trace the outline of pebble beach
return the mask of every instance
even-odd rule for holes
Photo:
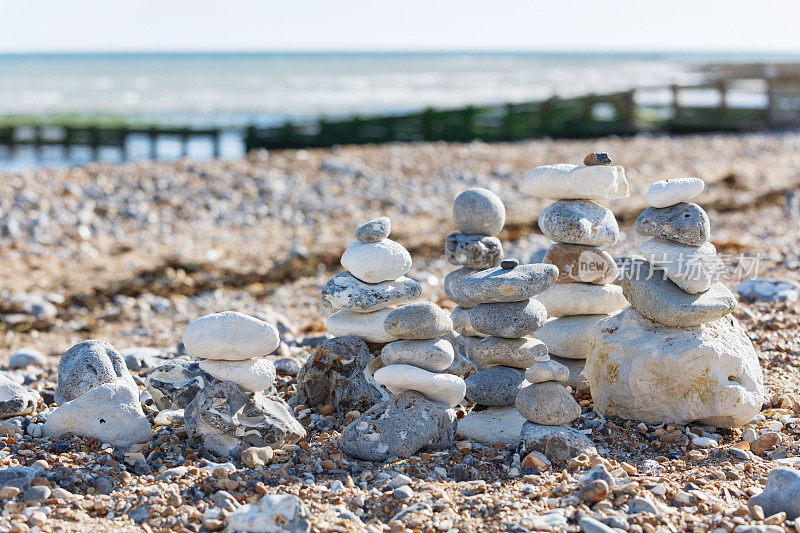
[[[0,531],[278,531],[248,528],[249,521],[278,511],[295,517],[282,525],[284,531],[458,532],[463,531],[795,531],[795,521],[766,504],[748,507],[749,498],[762,492],[772,469],[800,466],[800,325],[800,135],[793,133],[669,137],[653,136],[583,140],[540,140],[506,144],[400,144],[252,153],[235,160],[91,164],[85,167],[0,174],[0,328],[5,339],[0,364],[12,380],[34,393],[32,412],[0,421]],[[597,414],[588,387],[575,384],[572,394],[582,413],[570,424],[592,440],[597,451],[559,463],[528,454],[517,445],[483,445],[458,436],[451,447],[378,462],[356,460],[341,452],[342,431],[363,412],[338,412],[332,404],[297,405],[298,371],[330,334],[320,291],[329,278],[345,270],[339,261],[360,225],[381,215],[391,219],[391,238],[409,251],[413,264],[405,275],[421,284],[421,297],[450,312],[456,305],[445,296],[445,238],[456,230],[452,217],[453,198],[470,187],[488,188],[505,203],[506,222],[498,236],[507,258],[538,263],[551,242],[537,225],[538,214],[551,203],[522,191],[523,177],[537,165],[581,161],[590,152],[608,152],[626,170],[631,196],[604,202],[619,222],[619,240],[605,249],[616,259],[636,254],[643,239],[634,230],[634,221],[648,205],[645,194],[652,182],[666,178],[700,177],[706,188],[698,198],[712,222],[710,239],[722,259],[748,267],[721,280],[730,289],[740,288],[734,315],[753,342],[764,377],[765,398],[758,415],[747,425],[722,430],[699,424],[649,424]],[[152,427],[152,438],[124,446],[111,446],[92,437],[42,435],[42,424],[57,404],[58,358],[75,344],[100,338],[119,350],[139,392],[144,393],[151,369],[186,354],[181,338],[188,324],[200,316],[231,310],[259,318],[277,327],[277,348],[267,358],[275,365],[274,393],[287,402],[305,435],[294,443],[223,461],[191,439],[183,422],[144,396],[142,411]],[[598,484],[585,476],[598,468],[612,478]],[[453,407],[458,420],[473,410],[469,403]],[[800,484],[787,483],[787,492],[800,498]]]

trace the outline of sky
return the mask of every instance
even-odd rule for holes
[[[0,52],[153,51],[271,51],[500,50],[581,51],[800,52],[800,2],[793,0],[406,0],[389,2],[385,0],[135,0],[0,0]]]

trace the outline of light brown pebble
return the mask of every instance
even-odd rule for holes
[[[774,432],[769,432],[757,438],[750,446],[752,452],[758,455],[762,455],[782,442],[779,434]]]
[[[750,514],[754,520],[764,520],[765,517],[764,512],[762,507],[758,505],[753,505],[750,509]]]
[[[612,161],[608,154],[603,152],[597,153],[590,153],[584,158],[583,163],[585,166],[606,165],[611,165]]]
[[[320,467],[321,465],[324,470],[329,470],[337,468],[337,466],[335,462],[329,459],[325,459],[320,462]]]
[[[521,464],[522,468],[532,468],[540,472],[547,470],[551,467],[551,463],[544,454],[536,451],[533,451],[524,458]]]
[[[19,495],[20,491],[19,487],[7,486],[0,489],[0,498],[6,499],[10,499],[14,498]]]
[[[771,515],[768,517],[764,518],[764,523],[768,525],[780,525],[785,522],[787,514],[782,511]]]
[[[209,531],[218,531],[222,529],[224,525],[223,521],[215,519],[205,519],[203,522],[203,527]]]
[[[580,489],[579,495],[582,500],[592,502],[598,502],[603,500],[609,495],[609,487],[606,481],[599,479],[587,484]]]
[[[273,449],[268,446],[263,447],[251,447],[246,449],[242,452],[241,459],[244,464],[249,468],[255,469],[255,468],[266,465],[273,459],[274,455]]]

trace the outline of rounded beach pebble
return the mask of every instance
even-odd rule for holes
[[[394,280],[408,273],[412,265],[412,260],[408,251],[400,244],[389,239],[384,239],[378,242],[366,243],[357,240],[350,245],[341,256],[341,265],[357,278],[367,283],[377,283]]]
[[[537,362],[548,360],[548,350],[546,345],[540,340],[534,338],[526,337],[513,339],[491,336],[483,339],[473,346],[469,357],[481,368],[497,365],[526,369]]]
[[[505,366],[493,366],[473,374],[465,379],[466,389],[465,397],[471,403],[489,406],[502,406],[513,405],[520,388],[525,385],[524,370]]]
[[[183,335],[183,343],[189,354],[196,358],[235,361],[268,355],[278,347],[280,340],[277,328],[271,324],[246,314],[230,311],[202,316],[189,324]]]
[[[455,354],[452,344],[444,339],[431,339],[427,340],[403,340],[392,342],[384,346],[381,352],[381,359],[385,365],[400,364],[409,364],[433,372],[441,372],[450,367],[454,360]]]
[[[605,314],[620,310],[628,305],[620,285],[600,285],[585,283],[560,283],[552,286],[548,289],[534,297],[544,305],[549,316],[561,317],[579,315]]]
[[[348,272],[342,272],[331,279],[321,288],[322,302],[325,307],[335,309],[347,309],[364,313],[380,310],[390,305],[399,305],[417,300],[420,296],[422,291],[419,283],[404,276],[400,277],[395,280],[378,283],[365,283]]]
[[[558,277],[558,269],[553,265],[539,263],[518,266],[512,269],[505,269],[498,267],[477,272],[465,278],[462,284],[463,294],[470,300],[480,303],[518,302],[526,300],[550,287]]]
[[[495,236],[502,230],[506,217],[506,212],[503,202],[494,192],[484,188],[471,188],[458,195],[453,203],[453,219],[457,228],[461,233],[473,235],[482,235]]]
[[[371,243],[378,242],[389,237],[391,230],[391,223],[389,217],[379,217],[364,224],[357,229],[356,234],[357,240],[364,243]]]
[[[517,396],[515,405],[522,416],[528,420],[537,424],[552,426],[562,425],[570,422],[581,416],[581,408],[566,388],[563,385],[549,381],[531,385],[520,390]]]
[[[452,233],[445,240],[445,258],[451,264],[472,269],[484,269],[496,266],[502,258],[503,252],[502,244],[498,238],[490,236],[470,235],[459,233]]]
[[[619,227],[613,214],[609,209],[587,200],[561,200],[553,203],[542,210],[538,218],[538,224],[543,233],[553,241],[568,243],[602,247],[615,245],[619,235]],[[604,167],[589,167],[593,168],[606,168]]]
[[[540,383],[549,381],[564,382],[568,380],[570,375],[570,371],[565,365],[553,360],[535,362],[525,371],[525,380],[532,384]]]
[[[638,234],[647,237],[659,237],[687,245],[700,246],[709,240],[710,234],[710,222],[707,214],[699,205],[692,203],[680,203],[664,208],[648,207],[636,220],[635,227]]]
[[[381,368],[374,373],[375,382],[385,386],[393,394],[398,395],[406,390],[412,390],[420,393],[432,400],[440,402],[450,407],[457,405],[464,399],[466,388],[464,380],[456,375],[435,373],[413,366],[404,364],[393,364]]]
[[[606,251],[596,247],[582,245],[562,243],[555,243],[547,251],[542,262],[554,265],[558,268],[558,276],[557,283],[579,282],[592,283],[604,285],[612,282],[619,276],[619,270],[612,256]]]
[[[702,179],[696,178],[678,178],[661,180],[653,183],[646,192],[646,199],[649,205],[656,208],[662,208],[671,206],[682,202],[686,202],[702,192],[704,188],[704,183]]]
[[[520,338],[528,335],[541,328],[547,317],[547,311],[541,303],[535,300],[528,300],[519,302],[505,303],[495,303],[479,304],[470,311],[470,321],[473,328],[478,331],[487,335],[508,338]]]
[[[348,310],[342,310],[332,314],[326,320],[326,327],[328,331],[337,337],[352,335],[362,338],[365,342],[380,343],[386,343],[398,340],[399,337],[387,333],[384,327],[384,321],[392,310],[390,309],[383,309],[372,313],[359,313]]]
[[[386,332],[390,335],[404,339],[431,339],[448,335],[453,329],[453,323],[448,313],[432,302],[424,301],[405,305],[393,310],[387,315],[383,325]]]
[[[200,362],[200,368],[212,376],[220,380],[232,382],[249,391],[263,391],[270,387],[275,381],[276,371],[274,364],[270,360],[260,358],[238,361],[228,361],[204,360]]]

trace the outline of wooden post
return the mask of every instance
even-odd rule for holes
[[[222,130],[217,128],[213,131],[212,136],[212,157],[215,159],[219,159],[221,154],[221,144]]]
[[[147,135],[150,146],[149,147],[149,159],[156,160],[158,156],[157,144],[158,136],[158,132],[155,127],[151,127]]]
[[[672,94],[673,119],[676,120],[680,115],[680,97],[679,99],[680,87],[676,83],[670,86]]]
[[[720,96],[720,100],[718,110],[720,120],[725,120],[728,114],[727,91],[728,88],[726,80],[719,80],[717,83],[717,89]]]
[[[511,122],[513,114],[513,106],[511,103],[507,103],[504,107],[504,114],[502,120],[501,130],[499,138],[504,141],[510,141],[512,137],[512,133]]]
[[[632,89],[623,93],[622,94],[618,111],[620,118],[627,130],[632,131],[635,129],[635,90]]]
[[[767,78],[767,105],[765,110],[766,114],[765,120],[767,125],[771,127],[775,125],[777,114],[776,115],[777,105],[777,99],[775,83],[773,78]]]
[[[430,141],[434,140],[433,137],[433,109],[429,107],[422,112],[422,132],[423,140]]]

